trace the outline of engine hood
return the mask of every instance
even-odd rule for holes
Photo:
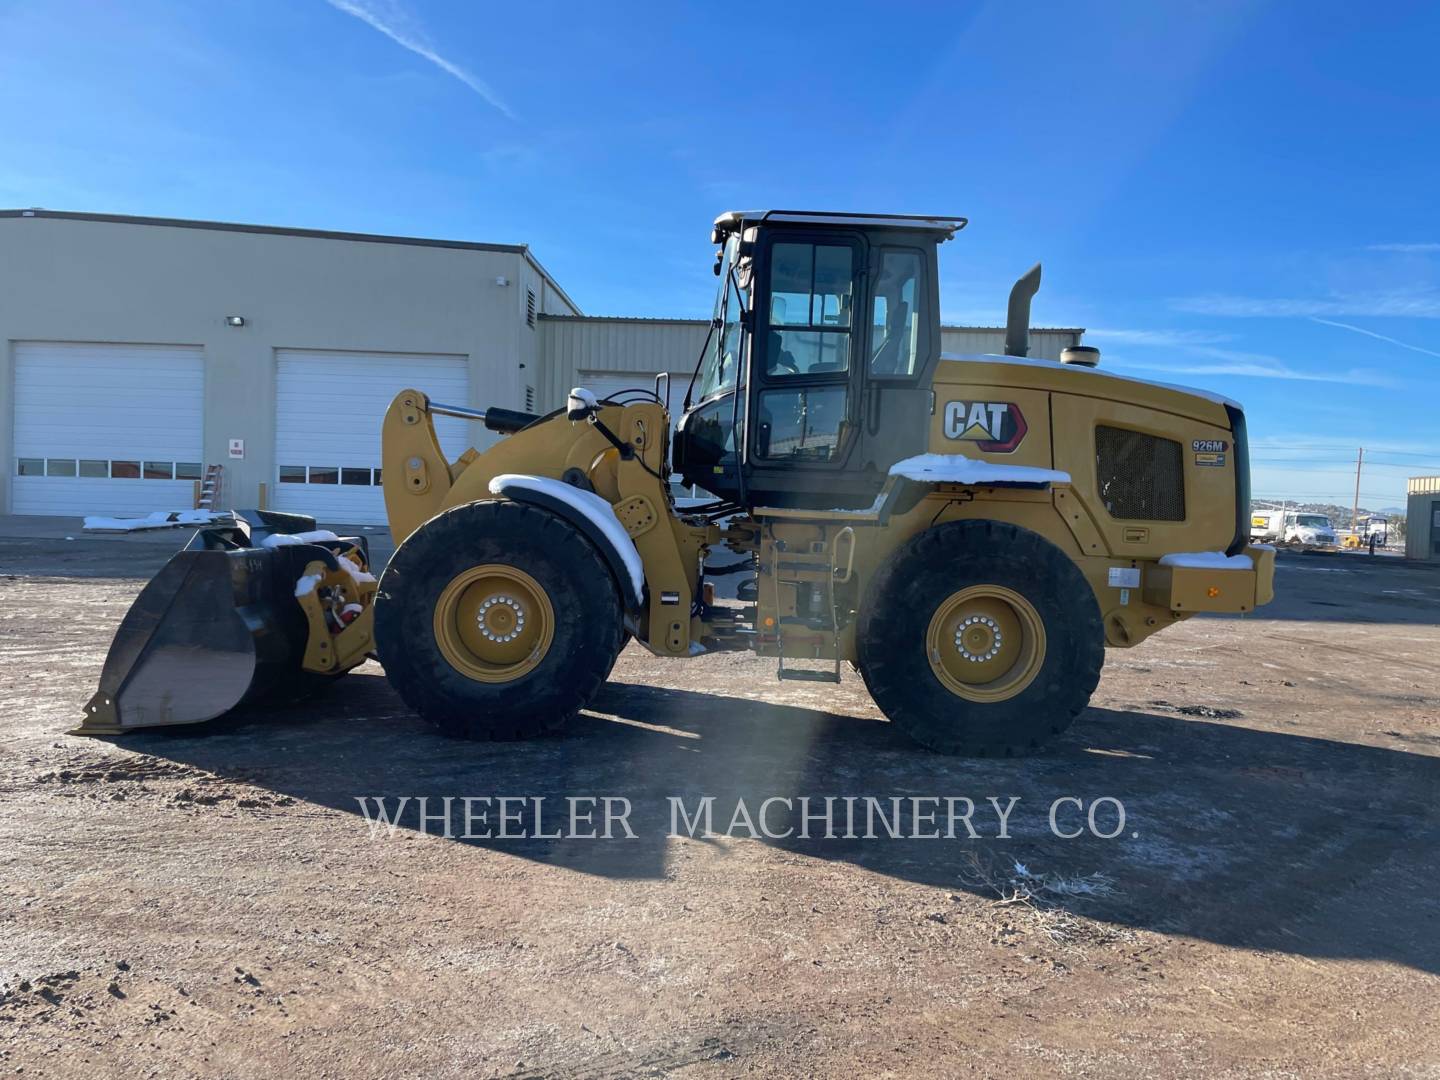
[[[1228,408],[1244,412],[1240,404],[1223,396],[1201,389],[1140,379],[1099,370],[1047,360],[988,354],[968,355],[946,353],[941,355],[934,379],[936,384],[965,384],[982,383],[1031,389],[1046,389],[1064,393],[1127,401],[1226,428],[1230,427]]]

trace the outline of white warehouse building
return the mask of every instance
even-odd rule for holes
[[[383,524],[379,443],[380,417],[397,391],[411,385],[444,403],[543,412],[561,405],[570,386],[585,385],[598,393],[653,384],[657,374],[669,372],[676,411],[708,331],[708,320],[586,317],[525,246],[38,210],[0,210],[0,512],[24,515],[127,515],[190,508],[206,475],[220,486],[218,504],[298,511],[335,523]],[[1003,350],[1002,328],[944,327],[944,352],[991,353]],[[494,441],[481,426],[444,418],[436,423],[448,454]],[[1034,329],[1031,355],[1052,359],[1082,338],[1080,329]]]

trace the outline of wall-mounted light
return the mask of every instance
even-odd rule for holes
[[[231,327],[243,327],[246,323],[246,319],[240,315],[229,315],[225,317],[225,324]]]
[[[504,287],[508,286],[510,282],[508,278],[504,276],[499,276],[495,278],[495,286]]]

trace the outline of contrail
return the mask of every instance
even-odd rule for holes
[[[333,8],[361,20],[402,47],[423,58],[466,85],[493,107],[512,120],[517,118],[511,110],[487,84],[463,68],[440,55],[416,32],[399,26],[394,18],[387,20],[382,12],[362,0],[326,0]],[[391,7],[390,12],[404,17],[398,8]]]
[[[1353,325],[1312,316],[1312,321],[1325,325],[1346,330],[1367,336],[1406,349],[1434,357],[1440,358],[1440,351],[1436,351],[1408,343]]]

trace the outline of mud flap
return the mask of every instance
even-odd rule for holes
[[[74,734],[112,735],[136,728],[196,723],[217,717],[248,701],[297,695],[334,677],[307,673],[302,668],[311,627],[296,595],[296,584],[311,563],[321,562],[332,569],[338,566],[336,553],[321,544],[296,543],[275,547],[260,546],[268,534],[311,532],[315,524],[310,518],[250,511],[237,514],[236,527],[202,530],[147,584],[121,622],[103,667],[98,690],[85,707],[84,719]],[[348,542],[364,550],[363,539]]]

